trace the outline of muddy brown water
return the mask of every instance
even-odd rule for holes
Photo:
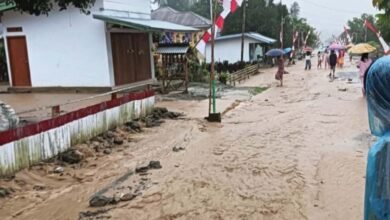
[[[348,84],[342,81],[328,82],[326,70],[301,71],[304,67],[300,64],[288,68],[289,74],[285,76],[285,87],[279,88],[274,81],[274,68],[243,83],[242,87],[270,86],[271,88],[249,100],[241,102],[224,115],[222,124],[208,124],[202,120],[208,104],[201,101],[169,101],[158,104],[187,113],[187,117],[181,120],[169,120],[160,127],[148,129],[138,134],[125,134],[130,141],[121,149],[114,149],[111,155],[89,159],[80,167],[65,167],[67,175],[60,177],[48,173],[45,167],[22,171],[11,182],[1,181],[0,185],[12,186],[16,189],[11,198],[0,199],[0,219],[78,219],[80,211],[95,210],[87,207],[90,197],[140,164],[152,160],[160,160],[163,169],[149,171],[146,178],[149,186],[134,200],[111,206],[104,216],[113,219],[288,219],[362,219],[366,154],[370,143],[365,102],[358,84]],[[118,187],[135,186],[144,177],[134,174]],[[235,100],[224,98],[219,104],[229,107]],[[42,191],[33,190],[33,186],[39,184],[46,186]],[[340,87],[348,88],[346,92],[339,92]],[[173,152],[175,146],[185,150]]]

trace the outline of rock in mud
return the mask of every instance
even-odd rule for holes
[[[124,201],[130,201],[136,198],[136,197],[137,196],[132,193],[126,193],[128,194],[124,194],[121,198],[121,202],[122,201],[126,202]]]
[[[46,186],[42,185],[35,185],[33,188],[33,190],[38,191],[42,191],[46,189]]]
[[[62,167],[58,167],[56,168],[55,168],[53,172],[59,174],[64,172],[64,168]]]
[[[149,170],[149,166],[147,165],[148,166],[144,165],[140,165],[142,166],[137,166],[135,170],[136,173],[145,173]]]
[[[98,209],[100,210],[92,211],[80,212],[79,214],[79,218],[87,218],[92,217],[106,213],[111,209]]]
[[[112,150],[108,148],[106,149],[104,149],[103,153],[107,155],[111,154],[112,152]]]
[[[164,118],[175,119],[181,116],[181,114],[176,112],[168,112],[164,113],[162,117]]]
[[[173,147],[172,151],[173,149],[173,152],[179,152],[185,150],[185,148],[181,147],[175,147],[177,146]]]
[[[107,131],[104,136],[109,139],[110,139],[115,137],[115,133],[112,131]]]
[[[89,202],[90,207],[103,207],[109,204],[113,199],[114,198],[110,198],[103,195],[96,195],[98,196],[94,196]]]
[[[115,137],[114,140],[114,144],[118,145],[122,145],[124,142],[124,140],[120,137]]]
[[[130,121],[130,122],[125,123],[125,127],[126,126],[132,130],[137,132],[141,132],[142,131],[141,126],[138,122],[134,121]]]
[[[11,194],[10,190],[6,189],[7,188],[0,187],[0,198],[4,198],[10,195]]]
[[[150,169],[161,169],[162,167],[160,161],[150,161],[149,166]]]
[[[72,149],[68,151],[59,155],[59,159],[64,162],[71,164],[76,164],[80,162],[84,159],[84,155],[81,152],[77,150]]]
[[[148,128],[161,126],[160,125],[165,122],[159,119],[154,118],[154,117],[149,116],[145,118],[145,126]]]

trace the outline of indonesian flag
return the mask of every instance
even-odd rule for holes
[[[290,57],[294,57],[293,56],[295,52],[295,44],[298,39],[299,35],[299,33],[297,30],[294,34],[293,32],[293,40],[292,47],[292,51],[290,55]]]
[[[347,43],[352,43],[352,39],[349,33],[350,28],[349,27],[345,25],[344,28],[345,33],[347,37],[348,41]]]
[[[390,54],[390,48],[389,46],[385,41],[381,35],[381,33],[375,28],[373,24],[372,24],[367,20],[365,20],[364,25],[366,27],[372,31],[372,32],[376,34],[384,50],[385,54]]]
[[[223,6],[223,10],[220,15],[216,17],[215,24],[215,34],[223,30],[225,20],[227,16],[231,13],[232,13],[236,12],[237,8],[241,6],[243,2],[243,0],[219,0],[219,3]],[[208,43],[211,39],[211,32],[212,34],[211,28],[207,31],[206,31],[202,38],[198,43],[196,47],[199,52],[203,55],[205,56],[207,41]]]

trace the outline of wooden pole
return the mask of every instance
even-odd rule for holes
[[[245,39],[246,23],[246,4],[247,0],[244,0],[242,4],[243,9],[242,18],[242,28],[241,45],[241,62],[244,62],[244,51]]]

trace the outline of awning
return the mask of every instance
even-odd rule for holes
[[[188,52],[189,48],[189,46],[159,46],[157,49],[156,53],[159,54],[186,54]]]
[[[104,21],[111,24],[114,24],[130,28],[137,30],[149,32],[195,32],[199,31],[198,29],[172,23],[158,20],[144,19],[140,19],[120,17],[105,15],[95,14],[92,16],[96,19]]]

